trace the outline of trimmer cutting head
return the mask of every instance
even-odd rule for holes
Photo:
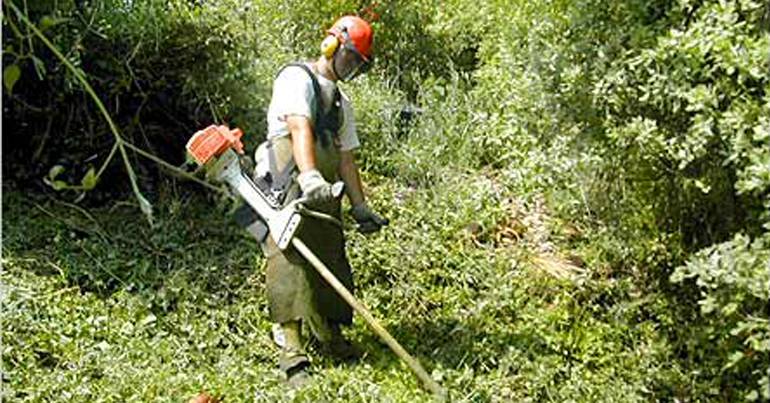
[[[191,137],[186,146],[187,151],[196,161],[200,165],[204,165],[213,159],[221,155],[227,150],[232,148],[240,154],[243,154],[243,145],[240,140],[243,134],[241,130],[237,128],[231,130],[228,126],[220,125],[221,126],[213,125],[197,132]]]

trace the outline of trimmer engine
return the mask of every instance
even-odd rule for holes
[[[225,182],[252,207],[262,221],[266,224],[278,247],[283,250],[289,245],[293,236],[300,224],[302,217],[297,208],[301,200],[297,200],[282,208],[273,196],[260,190],[248,176],[242,172],[238,154],[243,154],[243,145],[240,140],[243,133],[240,129],[230,129],[226,126],[218,126],[212,125],[203,130],[196,132],[188,142],[185,148],[198,164],[206,168],[207,176],[217,181]]]

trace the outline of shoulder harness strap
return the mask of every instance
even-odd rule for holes
[[[324,114],[321,99],[321,88],[315,73],[305,63],[297,62],[286,64],[278,73],[278,76],[285,69],[289,67],[299,67],[308,75],[312,83],[314,94],[313,101],[315,109],[313,120],[314,137],[320,141],[322,146],[327,147],[331,144],[331,137],[336,136],[342,122],[341,103],[341,94],[338,88],[335,92],[331,107],[328,113]]]
[[[268,140],[267,144],[270,176],[269,180],[272,191],[280,199],[282,199],[292,182],[296,169],[296,163],[293,158],[289,162],[283,169],[279,170],[277,165],[274,147],[272,141]],[[305,71],[311,80],[313,87],[314,95],[313,99],[314,107],[314,115],[313,119],[314,131],[314,136],[321,141],[323,146],[327,146],[330,142],[323,133],[323,124],[319,124],[324,118],[320,99],[321,89],[317,79],[315,75],[306,64],[298,62],[285,65],[281,68],[276,76],[280,75],[287,67],[298,67]],[[337,98],[334,103],[338,103]]]

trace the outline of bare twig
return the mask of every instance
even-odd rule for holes
[[[54,201],[65,206],[73,209],[79,212],[83,215],[96,226],[96,232],[100,233],[103,237],[109,239],[107,232],[103,229],[99,223],[88,211],[81,207],[75,204],[53,198]]]
[[[226,192],[220,187],[218,187],[206,181],[202,180],[183,170],[161,159],[156,156],[141,149],[128,142],[124,142],[124,145],[128,148],[134,151],[141,156],[151,160],[161,166],[182,177],[189,179],[206,187],[212,190],[223,193]]]
[[[136,125],[144,141],[145,146],[154,154],[155,152],[154,148],[153,148],[145,130],[143,125],[141,123],[138,118],[138,114],[137,113]]]
[[[50,114],[49,117],[46,128],[46,130],[34,154],[33,155],[32,160],[36,162],[40,157],[41,154],[44,149],[51,132],[52,126],[54,119],[54,114]]]
[[[150,223],[152,224],[152,206],[142,194],[138,186],[136,175],[130,162],[123,143],[123,139],[117,127],[106,108],[86,79],[82,71],[74,66],[50,41],[11,1],[4,2],[15,11],[18,17],[51,51],[73,74],[80,83],[84,89],[93,99],[108,125],[115,138],[119,150],[123,159],[135,196],[139,202],[140,207]]]
[[[26,108],[33,112],[40,113],[50,113],[51,111],[50,107],[41,107],[29,104],[20,97],[16,95],[11,94],[11,99],[15,102],[17,102]]]
[[[33,203],[35,207],[47,215],[61,222],[72,229],[88,234],[96,234],[104,243],[109,243],[109,239],[106,234],[102,233],[100,228],[93,230],[86,228],[58,216],[37,203]]]
[[[30,53],[34,55],[35,51],[32,39],[32,35],[29,34],[29,27],[27,27],[28,29],[27,33],[27,37],[30,49]],[[24,9],[25,15],[28,15],[28,10],[27,1],[23,0]]]
[[[70,127],[74,116],[75,109],[74,104],[70,104],[69,109],[68,117],[63,130],[62,135],[64,137],[68,136]]]
[[[110,153],[109,154],[96,174],[96,178],[100,178],[102,174],[114,156],[118,148],[118,144],[116,142],[111,149]]]
[[[19,43],[21,48],[19,52],[19,54],[24,54],[26,53],[24,47],[25,43],[24,41],[25,37],[21,32],[12,19],[8,18],[3,19],[8,23],[8,25],[11,29],[12,32],[16,35],[19,40]]]
[[[110,270],[98,259],[89,251],[81,244],[77,244],[83,252],[95,262],[98,267],[108,274],[114,279],[119,282],[122,286],[127,287],[128,285],[118,276],[114,272]]]

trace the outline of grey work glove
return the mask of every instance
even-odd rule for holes
[[[325,180],[318,170],[313,169],[299,174],[297,180],[301,189],[306,204],[311,207],[320,205],[331,201],[336,198],[332,189],[332,185]]]
[[[358,224],[357,230],[361,233],[366,234],[375,232],[380,230],[382,226],[389,224],[389,220],[375,213],[364,203],[352,207],[351,214]]]

